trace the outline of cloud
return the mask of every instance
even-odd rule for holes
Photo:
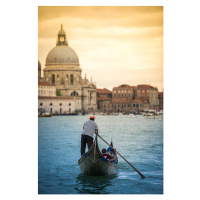
[[[39,21],[45,21],[55,19],[62,18],[67,16],[72,18],[93,19],[103,19],[101,20],[116,19],[127,18],[132,19],[132,24],[134,20],[137,25],[141,26],[142,23],[137,23],[138,19],[143,19],[145,24],[155,24],[155,20],[160,26],[160,22],[157,22],[162,19],[163,7],[161,6],[39,6],[38,9],[38,17]]]
[[[125,83],[134,85],[141,84],[158,84],[160,90],[162,90],[163,85],[163,7],[157,7],[97,7],[41,7],[40,5],[38,12],[38,56],[43,68],[45,65],[45,60],[48,53],[56,44],[57,34],[60,29],[60,25],[63,24],[63,28],[67,35],[69,46],[74,49],[78,56],[82,70],[82,77],[86,72],[89,77],[93,76],[93,80],[97,82],[97,87],[107,87],[111,89],[115,86]]]

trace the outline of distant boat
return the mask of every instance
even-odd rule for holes
[[[59,116],[72,115],[78,115],[78,113],[56,113],[52,114],[55,116]]]
[[[112,113],[112,115],[116,115],[115,116],[120,114],[118,113]]]
[[[83,154],[81,158],[78,160],[78,164],[80,165],[81,172],[88,175],[95,176],[100,176],[113,174],[117,172],[118,159],[116,156],[116,160],[112,162],[109,162],[107,158],[106,159],[105,154],[102,154],[99,149],[97,139],[97,135],[94,142],[88,152]],[[112,152],[113,152],[112,148],[110,146],[107,150],[107,153]]]
[[[45,113],[39,114],[38,113],[38,117],[51,117],[53,115],[51,114],[50,114],[46,112]]]
[[[137,116],[131,113],[129,113],[128,116],[133,117],[137,117]]]
[[[156,114],[156,110],[147,110],[143,112],[143,115],[148,117],[151,116],[155,116]]]

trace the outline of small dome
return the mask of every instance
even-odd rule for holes
[[[41,65],[39,59],[38,62],[38,71],[41,71]]]
[[[47,56],[46,61],[46,65],[51,64],[72,64],[79,65],[79,60],[77,55],[73,49],[68,46],[64,45],[59,45],[61,46],[57,46],[51,50]]]
[[[65,31],[64,30],[60,30],[58,33],[58,35],[66,35]]]

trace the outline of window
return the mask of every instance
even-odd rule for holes
[[[62,103],[60,103],[60,106],[62,106]]]
[[[60,37],[60,42],[64,42],[64,37]]]
[[[40,106],[44,105],[42,104],[44,103],[40,103]]]
[[[73,75],[71,73],[70,78],[70,83],[72,86],[74,82],[73,78]]]
[[[71,106],[71,103],[69,103],[69,106]]]
[[[78,96],[78,93],[75,91],[74,90],[71,94],[71,96]]]
[[[57,78],[59,78],[59,75],[57,75]]]
[[[51,106],[54,104],[50,103],[50,107]]]
[[[53,74],[52,77],[52,84],[55,84],[55,74]]]

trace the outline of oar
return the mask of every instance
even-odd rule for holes
[[[142,178],[143,179],[146,177],[140,172],[129,162],[117,151],[107,142],[99,135],[98,136],[110,147],[118,154],[132,167]]]

